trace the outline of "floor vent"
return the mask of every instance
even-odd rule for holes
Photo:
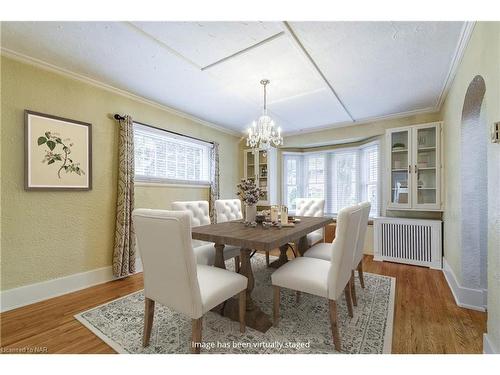
[[[375,245],[374,254],[374,260],[381,261],[388,261],[429,267],[436,269],[442,269],[442,222],[437,220],[406,219],[381,217],[374,220]]]

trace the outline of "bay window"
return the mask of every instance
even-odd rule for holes
[[[364,201],[370,201],[372,205],[370,216],[379,216],[380,209],[379,146],[378,142],[372,142],[358,147],[342,148],[326,151],[307,153],[283,153],[283,201],[292,213],[296,210],[295,199],[300,197],[325,198],[325,212],[334,216],[343,208]]]

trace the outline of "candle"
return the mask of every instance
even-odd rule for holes
[[[281,223],[283,224],[287,224],[288,222],[288,210],[286,206],[284,205],[282,205],[281,208]]]

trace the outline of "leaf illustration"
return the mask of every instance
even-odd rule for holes
[[[47,162],[48,165],[58,162],[62,162],[57,171],[58,178],[61,178],[61,171],[65,171],[67,173],[74,173],[80,176],[85,175],[85,173],[79,166],[80,163],[75,163],[69,156],[71,153],[71,147],[74,145],[69,138],[62,139],[57,133],[51,134],[51,131],[46,131],[45,136],[41,136],[37,139],[38,147],[46,144],[49,150],[45,150],[45,156],[41,163]],[[61,144],[63,153],[53,152],[57,146]],[[69,144],[64,143],[69,141]]]
[[[56,146],[56,143],[53,141],[49,140],[48,142],[47,140],[47,145],[52,152]]]

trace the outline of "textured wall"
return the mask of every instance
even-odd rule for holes
[[[445,159],[446,203],[444,234],[445,257],[452,268],[459,282],[463,284],[462,265],[464,261],[462,255],[461,228],[462,218],[468,214],[462,210],[461,203],[460,165],[462,152],[461,147],[461,134],[462,112],[465,96],[470,83],[476,75],[482,76],[485,82],[486,90],[482,110],[485,119],[482,123],[487,127],[486,133],[489,135],[493,122],[500,120],[500,22],[477,22],[474,31],[445,102],[442,111],[444,123],[444,155]],[[500,183],[500,145],[488,142],[488,260],[488,335],[493,344],[500,351],[500,201],[498,190]]]
[[[1,242],[1,259],[2,263],[1,286],[3,290],[111,265],[111,253],[113,248],[116,195],[118,127],[115,121],[108,117],[113,113],[127,113],[139,121],[205,139],[219,141],[221,156],[221,197],[233,197],[239,171],[235,157],[238,153],[238,138],[218,131],[160,109],[58,74],[2,57],[1,86],[1,151],[2,155],[1,206],[2,237]],[[93,190],[88,192],[25,192],[23,188],[24,160],[24,108],[92,123],[93,127]],[[206,199],[209,189],[185,188],[141,187],[137,189],[136,207],[168,207],[173,199]]]

